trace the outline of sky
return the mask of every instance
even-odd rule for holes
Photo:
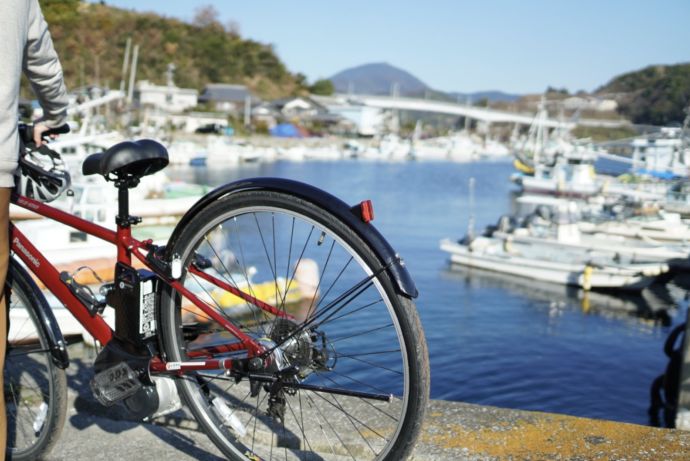
[[[273,45],[275,51],[291,72],[305,74],[309,82],[329,77],[344,69],[375,62],[385,62],[409,72],[434,89],[464,93],[492,90],[521,94],[543,92],[548,86],[575,91],[592,91],[618,75],[651,65],[690,62],[690,0],[401,0],[349,0],[345,1],[311,0],[280,1],[251,0],[105,0],[108,5],[140,11],[150,11],[191,22],[198,8],[211,4],[218,11],[222,24],[237,23],[241,37]]]

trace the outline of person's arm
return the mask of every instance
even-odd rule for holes
[[[54,48],[51,36],[37,0],[28,0],[30,4],[29,9],[28,38],[24,55],[23,70],[31,84],[41,106],[44,114],[38,125],[43,125],[45,129],[41,127],[35,131],[38,145],[40,143],[40,133],[50,128],[54,128],[63,125],[66,121],[67,115],[68,97],[63,78],[63,71],[57,54]]]

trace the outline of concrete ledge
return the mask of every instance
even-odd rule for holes
[[[682,431],[545,413],[503,409],[445,401],[433,401],[429,407],[423,434],[415,451],[415,459],[424,460],[593,460],[686,461],[690,459],[690,433]]]
[[[413,454],[414,460],[493,461],[553,460],[564,461],[606,460],[649,461],[690,461],[690,432],[657,428],[544,413],[505,409],[445,401],[431,401],[422,434]],[[152,424],[133,421],[120,406],[104,407],[96,402],[87,386],[92,374],[93,351],[83,353],[78,345],[70,347],[72,362],[68,370],[68,411],[62,435],[46,461],[110,460],[168,459],[178,461],[196,460],[213,461],[224,459],[206,436],[198,430],[196,422],[188,417],[161,419]]]

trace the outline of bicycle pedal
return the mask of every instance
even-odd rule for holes
[[[125,362],[121,362],[116,365],[97,373],[91,381],[90,386],[94,396],[103,406],[111,406],[117,402],[131,396],[137,392],[142,386],[141,382],[134,371]]]

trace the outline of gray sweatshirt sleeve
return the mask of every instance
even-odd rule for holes
[[[23,69],[30,82],[44,112],[43,121],[47,126],[52,127],[60,126],[66,122],[68,101],[67,93],[63,78],[63,72],[49,32],[47,24],[39,7],[38,0],[29,0],[28,33],[24,56]]]

